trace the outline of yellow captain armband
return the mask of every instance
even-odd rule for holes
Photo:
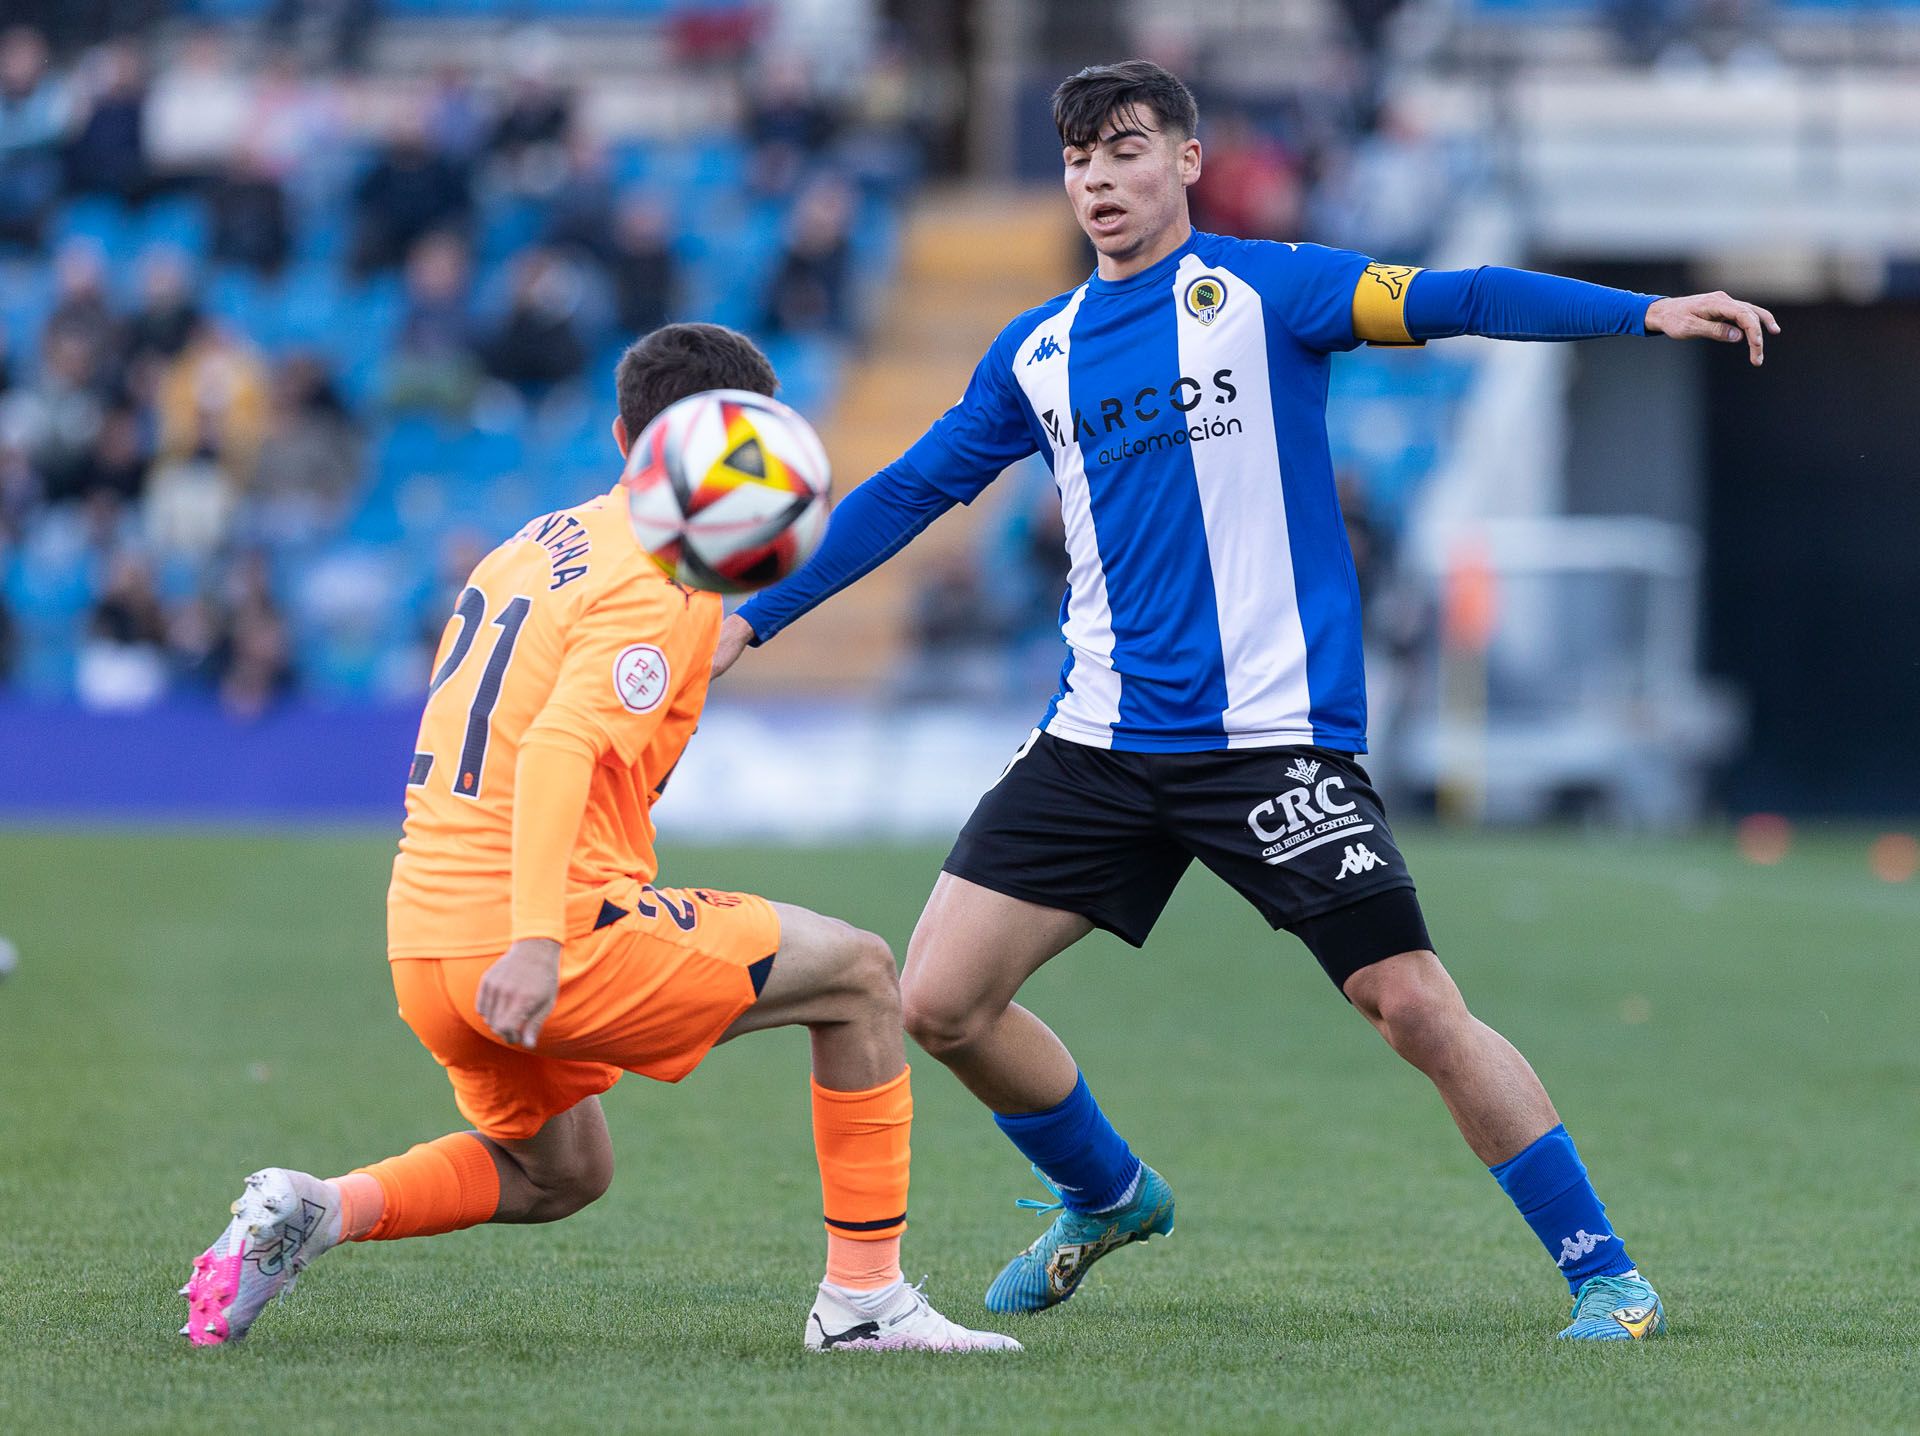
[[[1405,322],[1405,302],[1413,277],[1420,272],[1418,267],[1376,263],[1368,264],[1357,282],[1352,301],[1352,323],[1355,337],[1372,345],[1418,347],[1426,341],[1411,338]]]

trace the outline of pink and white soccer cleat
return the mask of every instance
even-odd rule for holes
[[[850,1294],[823,1282],[806,1324],[805,1347],[812,1351],[899,1350],[954,1352],[1023,1350],[1019,1342],[1008,1336],[964,1328],[933,1309],[919,1285],[911,1286],[902,1281],[880,1292]]]
[[[192,1276],[179,1292],[189,1300],[188,1321],[181,1331],[196,1346],[218,1345],[242,1339],[268,1302],[291,1288],[299,1273],[340,1239],[341,1211],[333,1185],[302,1172],[267,1167],[248,1176],[243,1194],[230,1206],[233,1218],[216,1242],[195,1260]]]

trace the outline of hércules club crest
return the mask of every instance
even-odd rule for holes
[[[1227,296],[1227,288],[1223,280],[1213,275],[1200,275],[1188,284],[1183,295],[1183,308],[1203,325],[1210,325],[1224,306]]]

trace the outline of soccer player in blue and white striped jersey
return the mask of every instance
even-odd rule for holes
[[[1071,567],[1060,619],[1070,652],[1054,701],[958,837],[914,935],[903,982],[908,1030],[972,1090],[1057,1194],[1062,1214],[988,1289],[990,1310],[1037,1311],[1063,1302],[1107,1250],[1172,1230],[1173,1192],[1118,1136],[1062,1042],[1014,997],[1030,974],[1097,925],[1139,946],[1195,857],[1308,947],[1343,994],[1439,1091],[1465,1139],[1540,1238],[1574,1293],[1566,1338],[1636,1340],[1663,1328],[1663,1306],[1624,1250],[1540,1081],[1514,1046],[1473,1016],[1435,953],[1409,874],[1358,756],[1366,747],[1359,599],[1335,490],[1325,421],[1330,355],[1364,343],[1405,345],[1462,333],[1526,340],[1660,334],[1743,342],[1758,365],[1773,316],[1721,293],[1670,300],[1503,268],[1429,272],[1313,245],[1241,240],[1192,230],[1185,198],[1203,163],[1193,99],[1178,78],[1143,60],[1082,70],[1054,94],[1069,201],[1098,258],[1088,281],[1014,319],[988,350],[960,401],[898,460],[848,494],[810,564],[726,620],[714,672],[885,560],[952,504],[972,501],[1006,466],[1037,451],[1052,465]]]

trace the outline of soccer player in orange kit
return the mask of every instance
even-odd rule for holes
[[[185,1333],[198,1346],[235,1341],[308,1264],[340,1242],[435,1235],[487,1222],[551,1222],[578,1212],[607,1190],[614,1164],[600,1096],[629,1071],[672,1083],[687,1075],[715,1044],[750,1031],[799,1024],[811,1030],[813,1119],[827,1226],[828,1263],[803,1336],[809,1349],[1018,1350],[1017,1341],[952,1324],[901,1278],[899,1250],[907,1203],[911,1109],[895,962],[884,940],[833,919],[746,893],[658,888],[651,808],[693,732],[706,696],[723,603],[669,581],[633,539],[618,484],[611,492],[529,523],[476,567],[441,640],[408,782],[406,822],[388,896],[389,959],[401,1015],[449,1075],[460,1111],[473,1126],[330,1180],[275,1166],[251,1174],[225,1231],[194,1263]],[[619,451],[679,397],[721,387],[773,394],[775,372],[750,339],[716,325],[676,324],[656,331],[627,351],[617,370]]]

